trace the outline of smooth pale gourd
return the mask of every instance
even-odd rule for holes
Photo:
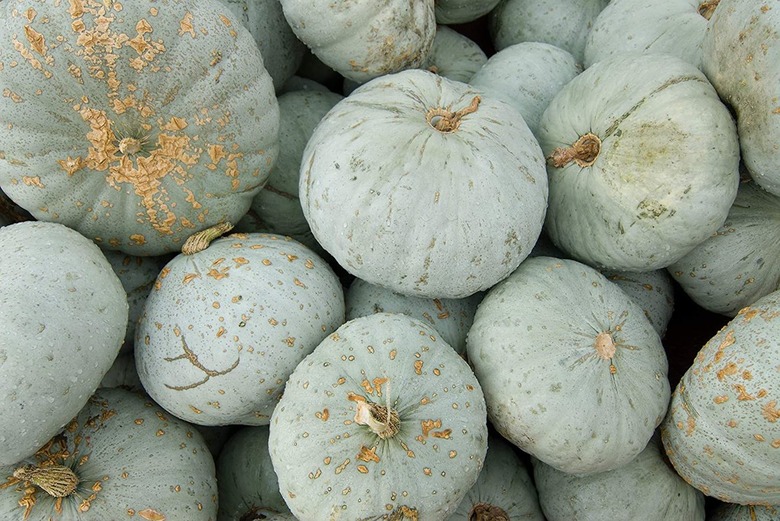
[[[440,24],[458,24],[471,22],[489,13],[498,4],[500,0],[435,0],[435,11],[436,21]]]
[[[584,52],[584,64],[586,68],[601,60],[614,55],[629,52],[672,54],[700,68],[702,67],[702,43],[710,20],[720,0],[658,0],[651,2],[640,0],[612,0],[599,14],[586,38]]]
[[[669,272],[692,300],[705,309],[733,317],[741,309],[767,294],[780,288],[780,197],[769,193],[753,182],[741,183],[735,202],[729,212],[727,220],[718,231],[688,254],[668,267]]]
[[[148,521],[215,521],[217,512],[217,487],[214,461],[201,436],[188,424],[168,415],[158,406],[140,394],[121,389],[99,389],[63,431],[45,444],[32,456],[13,465],[0,467],[0,518],[5,520],[44,521],[101,521],[130,519]]]
[[[467,83],[472,77],[488,59],[485,53],[478,44],[466,36],[444,25],[438,25],[432,49],[426,61],[424,68],[450,79]]]
[[[721,97],[736,113],[742,157],[745,165],[753,178],[767,191],[780,196],[780,114],[777,103],[780,93],[780,46],[767,44],[780,38],[780,9],[772,8],[772,4],[739,0],[721,0],[710,21],[710,27],[705,36],[702,46],[702,57],[703,69]]]
[[[511,106],[463,84],[423,70],[410,70],[369,81],[335,106],[320,122],[306,147],[301,164],[300,193],[304,214],[316,239],[344,269],[359,278],[403,294],[432,298],[463,298],[489,287],[510,274],[529,253],[541,230],[547,199],[547,180],[540,148],[521,116]]]
[[[532,132],[536,134],[541,116],[555,95],[580,72],[574,58],[569,52],[550,44],[541,42],[522,42],[507,47],[492,55],[484,65],[474,74],[469,82],[473,86],[499,97],[512,105],[519,111]]]
[[[467,354],[485,394],[490,421],[500,434],[521,449],[563,472],[584,475],[611,470],[627,463],[643,450],[666,413],[670,392],[666,356],[659,337],[639,306],[625,292],[594,269],[575,261],[545,257],[526,259],[513,274],[490,290],[480,304],[467,339]]]
[[[706,494],[726,502],[762,505],[780,505],[780,497],[780,410],[780,291],[775,291],[744,308],[706,343],[678,384],[672,396],[669,412],[662,426],[662,439],[671,463],[684,479]]]
[[[172,414],[197,425],[267,425],[288,377],[298,363],[324,338],[344,322],[344,303],[341,283],[331,268],[310,249],[291,239],[271,234],[234,234],[214,241],[207,249],[191,255],[179,254],[163,268],[146,303],[136,331],[135,354],[138,373],[145,389],[153,399]]]
[[[333,2],[329,0],[281,0],[285,17],[297,37],[309,47],[314,55],[325,64],[346,78],[359,82],[422,65],[432,46],[436,30],[434,10],[434,0],[390,0],[379,2],[372,0],[355,0],[347,2]]]
[[[10,197],[40,220],[64,223],[106,248],[137,255],[157,255],[178,251],[189,235],[222,222],[238,222],[267,177],[278,150],[278,108],[272,84],[255,41],[224,4],[215,0],[183,0],[175,2],[82,0],[75,2],[44,2],[29,0],[7,0],[0,7],[7,15],[0,18],[0,90],[10,94],[0,98],[0,186]]]
[[[292,373],[270,423],[269,449],[283,498],[299,521],[354,519],[442,521],[448,519],[479,475],[485,457],[488,435],[484,400],[481,389],[469,365],[425,323],[402,314],[378,313],[349,321],[323,341]]]
[[[541,521],[545,519],[540,507],[536,489],[526,465],[519,457],[514,446],[495,433],[491,433],[488,442],[488,449],[483,468],[475,485],[469,490],[459,506],[448,521],[512,521],[516,520]]]
[[[532,459],[534,477],[538,492],[540,505],[548,521],[602,521],[607,519],[657,521],[681,520],[690,521],[705,521],[705,496],[682,480],[665,461],[658,438],[654,437],[643,451],[627,464],[610,471],[582,477],[566,474],[536,459]]]
[[[651,54],[623,54],[599,62],[578,75],[558,93],[544,112],[537,135],[548,162],[550,193],[545,229],[554,243],[572,257],[600,269],[631,271],[649,271],[665,267],[678,260],[718,230],[725,220],[736,195],[739,182],[739,144],[732,117],[705,76],[693,65],[671,55]]]
[[[9,465],[32,455],[78,413],[93,393],[119,353],[126,331],[128,316],[128,303],[122,284],[99,248],[80,234],[60,224],[30,221],[0,227],[0,307],[3,321],[0,330],[0,465]]]

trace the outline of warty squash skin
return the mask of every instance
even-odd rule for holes
[[[730,503],[765,505],[780,505],[780,499],[780,332],[780,291],[775,291],[744,308],[715,335],[702,348],[674,391],[668,414],[662,425],[662,438],[668,457],[678,473],[687,481],[706,494]]]
[[[0,7],[7,14],[0,18],[0,90],[10,94],[0,98],[0,188],[39,220],[64,223],[106,248],[136,255],[157,255],[178,251],[189,235],[221,222],[238,222],[268,175],[278,151],[278,108],[271,79],[265,70],[260,52],[251,36],[225,5],[215,0],[121,1],[83,0],[60,2],[39,0],[7,0]]]
[[[639,306],[617,286],[594,269],[575,261],[545,257],[526,259],[513,274],[490,290],[480,304],[467,339],[467,354],[484,392],[491,423],[502,436],[524,451],[566,473],[584,475],[611,470],[627,463],[642,451],[665,415],[670,395],[666,356],[659,337]]]
[[[379,313],[349,321],[322,342],[292,373],[270,423],[269,450],[282,495],[294,515],[301,521],[372,520],[414,520],[439,521],[448,519],[479,475],[485,457],[488,435],[482,391],[468,364],[425,323],[401,314]]]
[[[726,219],[739,185],[739,147],[736,128],[729,112],[706,77],[695,66],[671,55],[626,53],[601,61],[587,69],[561,89],[544,112],[537,135],[548,162],[550,190],[545,230],[554,243],[572,257],[600,269],[648,271],[665,267],[678,260],[718,230]]]
[[[197,425],[263,425],[268,423],[288,377],[298,363],[324,338],[344,322],[344,298],[341,282],[325,261],[297,241],[273,234],[233,234],[214,241],[206,250],[190,255],[179,254],[165,266],[147,300],[136,331],[135,353],[138,372],[145,389],[154,400],[174,415]]]
[[[0,465],[10,465],[33,454],[79,412],[93,393],[118,354],[124,338],[128,317],[128,303],[122,284],[99,248],[80,234],[60,224],[30,221],[0,227],[0,307],[3,323],[0,334]]]
[[[217,521],[217,486],[213,459],[202,438],[190,425],[171,416],[142,395],[121,389],[99,389],[74,419],[33,456],[9,466],[0,466],[0,517],[5,521]]]
[[[431,298],[463,298],[489,287],[510,274],[530,252],[541,230],[547,200],[547,180],[540,148],[521,116],[509,105],[468,86],[423,70],[409,70],[370,81],[341,101],[321,120],[305,149],[301,165],[300,194],[303,211],[315,237],[342,267],[357,277],[403,294]]]

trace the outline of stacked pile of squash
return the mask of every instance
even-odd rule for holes
[[[701,520],[780,519],[780,38],[780,1],[729,0],[386,0],[0,0],[0,432],[0,519],[11,521],[190,521]]]

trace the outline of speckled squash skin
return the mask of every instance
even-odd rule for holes
[[[6,15],[0,21],[0,90],[10,94],[0,99],[0,188],[39,220],[64,223],[108,249],[117,249],[133,255],[156,255],[177,251],[190,234],[223,221],[237,222],[268,175],[278,148],[278,109],[271,80],[263,67],[261,54],[251,36],[224,5],[214,0],[129,1],[75,0],[71,3],[36,0],[9,0],[1,3]]]
[[[380,286],[373,285],[360,279],[354,279],[345,292],[346,320],[381,312],[402,313],[427,323],[438,331],[443,340],[455,349],[461,356],[465,356],[466,348],[466,336],[472,324],[476,310],[483,294],[478,294],[462,299],[431,299],[402,295]]]
[[[266,425],[284,387],[284,383],[297,364],[324,338],[344,322],[344,305],[342,284],[330,267],[314,252],[292,239],[270,234],[234,234],[214,241],[207,249],[192,255],[179,254],[163,268],[145,306],[136,331],[135,353],[138,372],[145,389],[156,402],[176,416],[197,425]]]
[[[357,0],[338,2],[327,0],[281,0],[285,17],[297,37],[307,45],[319,60],[346,78],[362,83],[376,77],[420,66],[430,51],[436,30],[434,10],[434,0],[387,0],[380,2],[373,0]]]
[[[598,268],[629,271],[649,271],[665,267],[678,260],[718,230],[725,220],[736,195],[739,182],[739,149],[736,130],[731,115],[705,76],[694,66],[670,55],[627,53],[601,61],[577,76],[558,93],[544,112],[537,135],[548,162],[550,193],[545,229],[555,244],[574,258]]]
[[[301,521],[369,520],[446,520],[479,476],[487,447],[487,429],[484,400],[480,386],[467,363],[426,324],[403,314],[378,313],[347,322],[318,346],[293,372],[270,424],[269,450],[283,496],[294,515]]]
[[[647,272],[603,271],[602,274],[615,283],[639,305],[661,338],[663,338],[674,310],[674,288],[671,276],[666,270],[660,269]]]
[[[435,13],[436,19],[439,24],[458,24],[471,22],[489,13],[498,4],[500,0],[435,0]]]
[[[44,446],[33,456],[14,465],[0,467],[0,518],[9,521],[105,521],[111,520],[176,521],[217,521],[217,487],[214,462],[200,435],[189,425],[167,414],[155,404],[142,396],[122,389],[100,389],[61,433]],[[72,469],[79,481],[76,490],[58,500],[37,485],[14,479],[14,471],[25,464],[41,467],[62,466]]]
[[[228,5],[233,13],[251,33],[261,52],[265,68],[272,79],[277,92],[297,70],[301,63],[307,47],[296,37],[286,20],[279,0],[221,0]]]
[[[471,78],[482,66],[488,59],[485,53],[476,42],[453,29],[443,25],[438,25],[432,49],[425,64],[424,68],[455,81],[468,82]]]
[[[710,21],[710,28],[705,35],[702,50],[703,69],[723,100],[733,108],[736,113],[743,161],[753,178],[768,191],[780,197],[780,155],[777,150],[780,139],[780,113],[777,101],[780,96],[780,46],[767,44],[780,38],[780,11],[773,2],[747,2],[740,0],[721,0]]]
[[[776,507],[771,507],[748,505],[744,505],[724,503],[713,509],[712,513],[708,516],[707,521],[780,521],[780,509]]]
[[[519,111],[532,132],[536,134],[541,116],[555,95],[581,71],[573,56],[567,51],[548,43],[538,42],[521,42],[507,47],[492,55],[488,60],[472,77],[468,82],[473,86],[496,96],[511,104]]]
[[[279,514],[290,512],[279,490],[278,479],[273,469],[268,446],[269,426],[257,426],[255,427],[243,427],[227,440],[217,461],[217,475],[219,487],[219,521],[245,521],[259,515],[263,511]]]
[[[278,99],[280,114],[280,154],[263,189],[254,198],[248,214],[237,225],[237,230],[247,232],[261,231],[290,236],[316,251],[320,253],[322,249],[313,236],[302,210],[299,195],[300,164],[304,149],[316,126],[325,114],[344,97],[336,93],[313,91],[297,91],[280,95]]]
[[[535,486],[527,468],[510,443],[495,433],[491,433],[488,442],[488,449],[483,468],[477,481],[469,491],[448,521],[511,521],[546,521],[540,507]]]
[[[566,474],[537,460],[532,460],[533,472],[541,506],[547,521],[603,521],[609,519],[620,521],[642,520],[647,521],[705,521],[704,495],[681,479],[663,459],[660,442],[655,436],[643,451],[628,463],[614,470],[583,477]]]
[[[739,310],[771,292],[780,289],[780,198],[762,189],[754,182],[741,183],[737,197],[729,212],[727,220],[718,231],[683,258],[668,267],[670,273],[688,295],[699,305],[708,310],[733,317]]]
[[[584,55],[584,64],[586,68],[601,60],[614,55],[629,52],[672,54],[700,68],[702,67],[702,43],[710,20],[718,4],[710,0],[666,0],[649,2],[642,0],[612,0],[599,14],[585,40]]]
[[[594,21],[610,0],[560,0],[553,2],[545,0],[502,0],[490,14],[489,23],[490,33],[495,47],[499,51],[511,45],[522,42],[542,42],[557,46],[571,53],[578,63],[582,63],[584,58],[585,41]]]
[[[485,394],[490,421],[499,433],[524,451],[564,472],[583,475],[610,470],[626,464],[643,449],[666,412],[670,394],[666,356],[659,337],[639,306],[619,288],[594,269],[575,261],[543,257],[526,259],[513,274],[490,290],[480,304],[468,335],[467,354]]]
[[[39,222],[24,222],[0,227],[0,308],[4,317],[0,332],[0,465],[9,465],[31,455],[78,413],[93,393],[117,356],[125,334],[128,316],[128,304],[122,285],[99,248],[78,233],[60,224]]]
[[[528,255],[541,230],[547,199],[547,179],[539,146],[520,115],[511,106],[465,85],[423,70],[410,70],[369,81],[333,108],[321,121],[306,147],[302,161],[300,193],[304,214],[317,240],[347,271],[359,278],[403,294],[432,298],[462,298],[487,288],[508,275]]]
[[[729,503],[768,505],[780,505],[780,421],[780,302],[780,291],[775,291],[744,308],[703,347],[673,393],[668,415],[662,425],[662,439],[670,460],[679,474],[687,481],[708,495]]]

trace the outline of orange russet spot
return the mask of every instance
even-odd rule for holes
[[[166,516],[158,511],[153,509],[145,509],[137,513],[142,518],[147,521],[166,521]]]
[[[729,399],[730,398],[726,395],[719,395],[721,396],[717,396],[712,400],[717,404],[721,404],[726,403]]]
[[[315,413],[315,417],[323,421],[327,421],[329,418],[329,408],[324,408],[323,411]]]
[[[780,418],[780,409],[777,408],[777,403],[774,399],[766,404],[762,408],[762,415],[765,419],[771,423],[777,422]]]
[[[366,462],[371,462],[380,463],[380,457],[376,453],[376,447],[371,447],[370,449],[362,445],[356,459]]]
[[[414,370],[417,375],[421,375],[422,373],[423,362],[422,360],[418,360],[414,362]]]

